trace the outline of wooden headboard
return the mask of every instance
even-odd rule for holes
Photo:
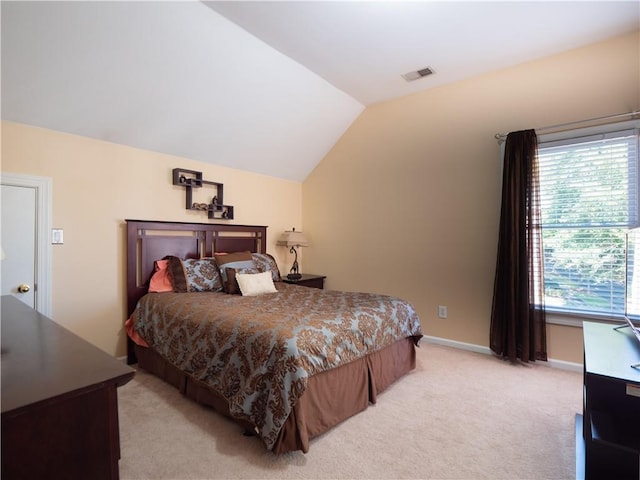
[[[127,219],[127,302],[128,316],[132,313],[139,299],[147,292],[148,284],[154,268],[154,262],[169,254],[183,258],[193,258],[212,257],[214,252],[225,252],[230,253],[244,251],[266,253],[266,226],[257,226],[154,221],[132,220]]]

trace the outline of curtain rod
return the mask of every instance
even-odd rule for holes
[[[570,126],[597,121],[614,119],[616,118],[629,116],[634,117],[640,115],[640,111],[634,109],[634,111],[623,113],[604,116],[566,123],[543,127],[535,128],[536,131],[552,130],[558,128]],[[498,133],[493,137],[500,141],[504,140],[506,138],[507,134]]]

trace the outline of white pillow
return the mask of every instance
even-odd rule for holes
[[[253,296],[268,293],[276,293],[277,291],[274,284],[271,272],[267,271],[262,273],[250,274],[237,273],[236,278],[238,285],[243,296]]]

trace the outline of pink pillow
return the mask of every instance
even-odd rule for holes
[[[151,278],[149,287],[148,292],[173,292],[173,286],[169,275],[168,266],[168,260],[159,260],[154,263],[155,268],[154,272]]]

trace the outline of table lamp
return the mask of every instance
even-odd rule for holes
[[[287,277],[288,279],[297,280],[301,278],[302,276],[299,271],[297,252],[296,248],[308,246],[308,241],[303,233],[292,228],[292,231],[286,231],[282,234],[277,242],[277,245],[290,247],[290,252],[295,255],[293,264]]]

